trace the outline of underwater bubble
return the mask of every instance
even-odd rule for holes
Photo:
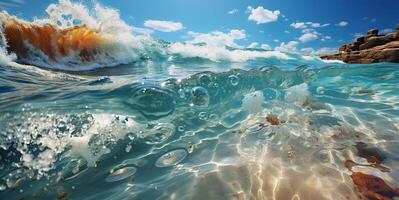
[[[133,145],[129,144],[125,147],[125,151],[128,153],[129,153],[132,147],[132,146]]]
[[[154,87],[150,87],[145,85],[141,85],[135,87],[132,95],[127,102],[129,105],[149,119],[158,119],[164,117],[173,113],[175,108],[176,104],[175,98],[172,92],[166,89],[162,88]]]
[[[178,129],[178,131],[183,132],[185,131],[185,127],[183,126],[179,126]]]
[[[184,89],[179,89],[178,92],[179,97],[183,99],[186,97],[185,94],[185,93]]]
[[[207,113],[205,112],[200,112],[198,116],[200,118],[198,119],[205,120],[207,117]]]
[[[324,94],[325,90],[324,87],[319,86],[318,88],[317,86],[316,92],[319,94]]]
[[[235,75],[231,75],[227,78],[229,78],[230,84],[234,86],[238,85],[239,81],[239,78]]]
[[[173,166],[179,163],[186,157],[188,153],[186,149],[180,148],[182,149],[176,149],[168,152],[159,157],[155,163],[155,166],[158,167],[168,167]]]
[[[212,76],[210,74],[204,73],[205,74],[201,74],[199,77],[199,81],[202,83],[200,84],[209,85],[212,81]]]
[[[112,170],[111,172],[105,179],[106,182],[114,182],[122,180],[127,178],[133,175],[137,172],[137,168],[132,166],[127,166],[129,167],[124,167],[116,170],[114,171]]]
[[[197,106],[203,106],[207,107],[209,103],[209,99],[210,99],[208,91],[204,88],[199,86],[200,87],[194,87],[192,90],[193,104]]]
[[[130,140],[134,140],[136,137],[136,135],[134,133],[130,132],[129,134],[128,132],[128,137]]]
[[[71,160],[66,164],[63,166],[62,171],[62,175],[63,179],[69,180],[70,179],[74,178],[76,174],[77,174],[85,169],[86,165],[86,164],[84,161],[80,160],[72,159],[74,160]]]
[[[169,123],[159,123],[157,124],[147,131],[145,131],[143,132],[145,140],[145,143],[150,144],[156,144],[161,143],[165,141],[175,134],[175,129],[176,129],[174,125]]]

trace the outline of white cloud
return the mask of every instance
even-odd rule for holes
[[[262,49],[267,50],[271,50],[271,47],[267,44],[262,44],[261,47]]]
[[[284,33],[288,34],[291,33],[287,30],[285,30]]]
[[[275,48],[276,51],[287,52],[297,52],[297,45],[300,44],[296,41],[290,41],[287,43],[282,42],[279,46]]]
[[[150,29],[138,27],[132,26],[132,31],[136,33],[147,35],[152,34],[154,31]]]
[[[388,28],[387,29],[383,29],[383,30],[379,32],[382,34],[386,34],[391,33],[394,31],[392,29]]]
[[[333,38],[330,36],[325,36],[321,38],[321,41],[331,40]]]
[[[305,33],[301,36],[300,36],[299,40],[303,43],[310,42],[315,40],[318,39],[318,38],[320,34],[312,29],[305,29],[301,32]]]
[[[248,48],[256,48],[259,44],[256,42],[252,42],[251,44],[246,47]]]
[[[277,39],[272,40],[275,42],[279,42],[279,40]]]
[[[189,30],[188,35],[193,39],[186,42],[189,43],[194,44],[201,43],[206,43],[207,45],[214,46],[224,46],[237,47],[235,48],[242,47],[234,42],[237,40],[241,40],[246,38],[246,35],[245,30],[241,29],[242,30],[234,29],[232,30],[229,31],[231,32],[225,33],[219,31],[215,31],[210,33],[199,33],[190,31]]]
[[[238,9],[233,9],[229,11],[228,14],[233,15],[233,14],[238,13]]]
[[[331,24],[325,23],[327,24],[323,24],[316,22],[294,22],[296,23],[291,23],[290,26],[296,29],[304,29],[310,27],[315,28],[319,28],[328,26]]]
[[[304,22],[294,22],[296,23],[292,23],[290,26],[296,29],[303,29],[307,27]]]
[[[144,24],[144,26],[158,31],[165,32],[174,32],[180,30],[184,28],[182,24],[183,23],[170,21],[151,20],[146,20]]]
[[[302,35],[299,39],[300,41],[304,43],[313,41],[317,39],[319,37],[315,34],[311,33],[306,33]]]
[[[342,21],[337,24],[335,25],[339,26],[344,27],[348,25],[349,23],[346,21]]]
[[[249,15],[248,19],[256,22],[256,24],[270,23],[271,22],[277,21],[279,14],[280,16],[280,11],[278,10],[273,11],[266,9],[261,6],[260,6],[255,9],[249,6],[248,9],[249,10],[251,14]]]
[[[363,36],[363,34],[361,33],[355,33],[351,35],[355,38],[355,39]]]

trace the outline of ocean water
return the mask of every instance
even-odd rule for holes
[[[104,30],[108,34],[117,34],[131,43],[114,42],[112,46],[102,49],[108,57],[87,62],[74,62],[74,57],[53,61],[40,54],[30,54],[29,58],[19,59],[0,49],[0,199],[249,199],[362,199],[363,190],[356,181],[354,174],[359,173],[380,177],[392,188],[399,188],[399,65],[390,63],[363,65],[346,64],[336,61],[323,61],[316,57],[256,49],[238,49],[160,41],[147,36],[137,36],[108,32]],[[74,15],[69,12],[76,5],[62,0],[59,4],[50,5],[52,12]],[[394,189],[382,191],[376,193],[391,199],[396,195]],[[120,20],[115,10],[99,7],[95,11],[111,14]],[[80,20],[95,27],[100,17],[90,20],[81,16]]]

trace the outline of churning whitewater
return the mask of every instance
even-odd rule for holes
[[[93,9],[67,0],[61,0],[56,4],[50,4],[46,10],[48,17],[31,22],[20,19],[3,11],[0,17],[0,199],[282,199],[362,199],[367,191],[367,183],[371,182],[379,187],[385,199],[398,197],[399,177],[399,111],[399,66],[395,64],[350,65],[335,61],[324,62],[317,57],[257,49],[244,49],[208,44],[175,43],[159,40],[147,35],[133,34],[134,29],[120,19],[118,11],[96,4]]]

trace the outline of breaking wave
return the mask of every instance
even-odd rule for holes
[[[298,59],[309,60],[309,58],[281,52],[249,49],[234,49],[224,46],[213,46],[206,44],[169,43],[155,39],[148,35],[134,35],[132,27],[127,24],[121,19],[117,10],[96,4],[92,10],[82,4],[70,2],[69,0],[61,0],[56,4],[50,4],[46,10],[48,18],[40,19],[29,22],[10,15],[4,11],[0,15],[0,60],[3,64],[15,61],[21,64],[27,64],[41,67],[74,71],[87,70],[149,60],[158,60],[174,62],[181,62],[181,59],[194,61],[200,59],[207,60],[211,62],[245,62],[260,59],[283,60],[293,60]],[[310,60],[317,62],[322,62],[319,58],[311,56]]]

